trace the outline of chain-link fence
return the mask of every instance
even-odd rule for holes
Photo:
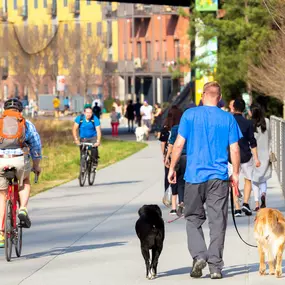
[[[271,128],[272,148],[272,152],[276,155],[277,161],[273,163],[280,183],[282,188],[283,193],[285,196],[285,142],[285,120],[282,119],[274,116],[270,117]]]

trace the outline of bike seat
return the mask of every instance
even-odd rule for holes
[[[10,167],[8,166],[3,168],[4,173],[4,177],[9,180],[14,180],[12,179],[16,178],[16,168],[14,167]]]

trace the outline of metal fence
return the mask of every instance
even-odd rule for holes
[[[283,193],[285,196],[285,120],[282,119],[274,116],[270,117],[271,128],[272,150],[272,152],[276,155],[277,161],[273,163],[280,183],[282,188]]]

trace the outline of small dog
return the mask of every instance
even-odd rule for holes
[[[155,278],[157,274],[157,270],[158,260],[163,248],[163,244],[165,235],[165,229],[164,222],[162,218],[162,213],[160,207],[157,205],[145,205],[140,208],[138,212],[139,218],[136,223],[135,228],[137,235],[140,240],[141,244],[141,250],[143,257],[145,261],[146,269],[146,278],[151,279]],[[150,263],[150,250],[152,250],[152,259]]]
[[[135,131],[136,138],[137,142],[142,142],[144,141],[146,136],[149,131],[148,127],[145,125],[141,126],[143,127],[137,127]]]
[[[264,208],[259,210],[256,216],[255,220],[254,231],[254,235],[258,245],[259,256],[260,260],[260,264],[259,271],[260,275],[265,275],[266,269],[265,258],[265,254],[268,254],[269,273],[278,277],[282,277],[282,257],[284,249],[285,241],[285,219],[281,212],[275,209],[268,208]]]

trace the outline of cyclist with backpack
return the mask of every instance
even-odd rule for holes
[[[84,114],[82,114],[75,118],[73,129],[73,135],[75,143],[79,145],[81,141],[82,142],[85,142],[94,143],[94,145],[91,151],[92,159],[95,166],[99,165],[98,164],[98,146],[100,145],[101,139],[101,130],[100,121],[97,117],[93,115],[92,107],[91,104],[86,104],[84,107]],[[78,138],[78,134],[79,132],[79,136]],[[81,152],[81,148],[80,146],[80,150]]]
[[[30,162],[30,156],[33,162],[32,169],[37,174],[41,173],[40,163],[42,150],[40,137],[34,125],[22,116],[23,106],[17,98],[7,100],[4,104],[4,111],[0,120],[0,228],[0,247],[4,247],[4,226],[2,222],[4,217],[5,210],[6,192],[8,188],[8,183],[4,175],[4,167],[8,166],[16,168],[16,173],[19,183],[19,191],[20,205],[18,217],[23,227],[27,228],[31,228],[31,221],[28,215],[27,206],[30,194],[31,187],[29,178],[31,169]]]

